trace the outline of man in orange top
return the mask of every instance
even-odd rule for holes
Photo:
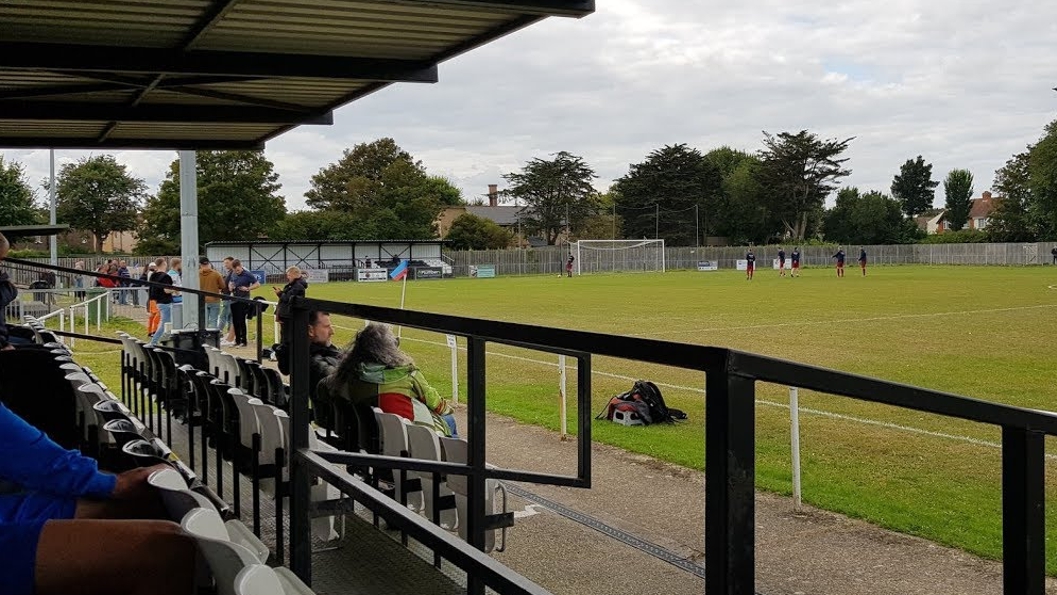
[[[199,284],[200,290],[212,293],[223,293],[227,288],[222,275],[212,267],[208,257],[200,257]],[[220,311],[221,297],[204,296],[206,319],[202,328],[211,329],[218,328],[218,319]]]

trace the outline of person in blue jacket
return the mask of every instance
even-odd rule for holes
[[[63,448],[0,403],[0,482],[14,485],[16,490],[0,493],[0,589],[5,595],[96,594],[143,594],[188,595],[193,591],[195,547],[192,539],[183,534],[176,523],[161,520],[163,512],[159,496],[146,481],[149,474],[164,466],[136,469],[115,475],[99,471],[95,460]]]

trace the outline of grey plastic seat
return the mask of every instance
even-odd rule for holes
[[[409,452],[407,431],[408,421],[400,416],[375,410],[375,417],[378,424],[381,437],[383,455],[395,457],[407,456]],[[423,495],[420,482],[405,484],[399,472],[394,470],[394,496],[399,502],[402,496],[410,509],[418,511],[423,508]],[[409,473],[407,477],[416,477]]]
[[[442,453],[437,433],[430,428],[406,422],[409,450],[411,458],[424,460],[437,461],[442,461]],[[439,525],[448,530],[455,530],[457,525],[457,513],[455,508],[442,509],[434,512],[440,506],[440,502],[435,502],[433,494],[434,475],[432,473],[414,472],[421,480],[424,505],[422,513],[429,519],[439,518]],[[441,481],[438,487],[438,494],[442,499],[454,493]]]
[[[447,475],[447,485],[455,495],[456,507],[459,520],[458,527],[458,534],[464,540],[468,541],[468,528],[466,524],[469,489],[468,476],[460,475]],[[452,463],[466,464],[468,460],[468,443],[460,438],[440,437],[439,440],[443,449],[445,460]],[[506,512],[506,491],[501,483],[493,479],[488,479],[486,484],[484,510],[486,515],[496,514],[496,497],[497,493],[501,494],[503,504],[500,512]],[[502,552],[505,548],[505,528],[503,543],[497,550],[495,546],[495,531],[489,531],[485,533],[485,543],[483,551],[488,553],[494,550]]]

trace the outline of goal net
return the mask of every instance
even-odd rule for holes
[[[574,243],[575,267],[577,275],[602,272],[665,272],[665,264],[664,239],[648,240],[581,240]]]

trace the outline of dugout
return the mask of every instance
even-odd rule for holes
[[[343,281],[357,280],[357,271],[390,271],[404,260],[408,260],[412,278],[425,277],[431,274],[452,277],[452,265],[440,252],[446,242],[441,240],[364,240],[360,241],[233,241],[210,242],[206,246],[206,255],[218,270],[222,260],[229,256],[240,260],[247,270],[264,271],[270,282],[285,282],[284,273],[289,266],[296,266],[308,272],[310,280]]]

